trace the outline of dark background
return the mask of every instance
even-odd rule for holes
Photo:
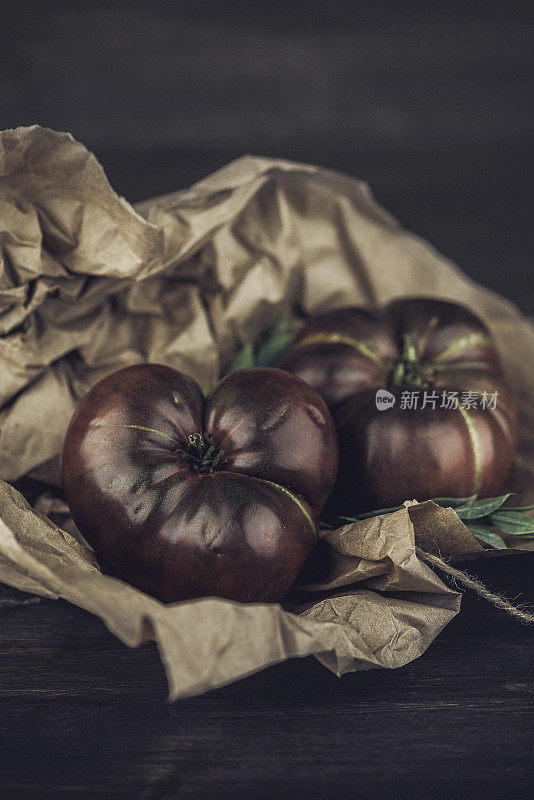
[[[245,152],[317,163],[366,179],[380,202],[474,277],[534,314],[533,250],[534,16],[526,3],[455,2],[423,3],[331,1],[235,3],[221,2],[56,2],[27,3],[4,0],[0,6],[0,126],[36,123],[71,132],[98,155],[115,189],[132,202],[186,186]],[[167,705],[163,669],[154,644],[130,651],[111,635],[97,618],[60,600],[13,606],[11,592],[4,601],[0,593],[0,791],[3,800],[141,799],[148,800],[360,800],[428,800],[531,800],[533,783],[533,633],[468,591],[460,613],[421,657],[400,670],[354,673],[339,680],[311,658],[282,664],[199,698]],[[534,605],[533,554],[475,561],[468,568],[494,589]]]
[[[237,3],[200,0],[193,2],[60,2],[32,3],[4,0],[0,13],[0,118],[3,127],[37,123],[70,132],[98,155],[115,189],[132,202],[187,186],[236,157],[248,153],[307,161],[346,172],[369,182],[378,200],[404,223],[458,263],[470,276],[512,299],[527,313],[534,313],[533,238],[534,26],[532,3],[451,2],[433,3],[376,0],[372,2],[305,0]]]

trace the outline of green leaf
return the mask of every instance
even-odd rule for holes
[[[456,507],[455,510],[457,514],[461,519],[465,520],[481,518],[489,515],[501,506],[511,495],[511,493],[507,493],[497,497],[484,499],[479,501],[473,502],[467,505]]]
[[[265,342],[259,347],[256,358],[256,362],[257,366],[275,366],[294,341],[295,335],[289,330],[287,318],[283,316],[273,328]]]
[[[519,512],[524,509],[506,509],[498,511],[512,493],[506,493],[499,496],[476,501],[476,495],[461,498],[447,497],[432,498],[432,502],[444,508],[453,508],[456,514],[464,521],[479,521],[479,525],[470,523],[468,527],[481,531],[480,537],[485,536],[483,540],[495,547],[501,548],[506,546],[501,537],[497,534],[491,531],[490,524],[500,527],[502,531],[513,534],[534,535],[534,520]],[[355,522],[400,510],[403,506],[384,508],[350,516],[341,516],[337,519],[347,522]],[[496,520],[500,518],[504,519],[504,525],[500,525]],[[529,510],[534,507],[526,506],[524,510]],[[488,524],[483,524],[484,519]],[[504,527],[508,522],[508,527]]]
[[[241,350],[235,356],[226,372],[227,375],[237,371],[243,369],[255,366],[255,360],[253,347],[249,344],[245,344]]]
[[[530,534],[534,534],[534,519],[527,516],[519,512],[504,510],[491,514],[491,519],[493,524],[506,533],[515,535]]]
[[[450,497],[444,497],[432,498],[432,502],[442,507],[448,507],[455,508],[459,506],[467,505],[473,503],[476,499],[476,495],[471,495],[473,496],[460,498]]]
[[[520,506],[516,507],[508,506],[504,509],[505,511],[524,512],[532,510],[534,510],[534,505],[530,505],[526,506]]]
[[[507,549],[507,546],[503,539],[496,533],[492,531],[489,527],[472,523],[465,525],[475,538],[491,546],[496,549]]]

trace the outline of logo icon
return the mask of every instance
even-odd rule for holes
[[[385,410],[394,406],[396,398],[393,394],[388,391],[384,389],[377,389],[375,397],[375,405],[378,410]]]

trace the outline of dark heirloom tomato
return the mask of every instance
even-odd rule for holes
[[[439,496],[492,496],[502,488],[510,468],[515,444],[516,410],[514,398],[504,383],[498,354],[483,323],[466,308],[449,302],[425,298],[411,298],[394,301],[378,312],[352,308],[336,310],[311,318],[279,366],[307,381],[324,399],[334,415],[340,451],[339,474],[329,509],[338,513],[397,505],[411,498],[422,500]],[[380,388],[393,395],[381,406],[375,395]],[[413,392],[417,398],[417,408],[409,408]]]
[[[75,523],[94,548],[102,569],[167,602],[210,595],[246,602],[274,602],[284,597],[294,582],[316,542],[316,523],[336,477],[338,458],[335,428],[324,402],[307,384],[279,369],[257,368],[242,370],[223,379],[205,401],[199,385],[188,376],[161,365],[147,364],[120,369],[93,387],[75,411],[66,434],[61,461],[63,485]]]

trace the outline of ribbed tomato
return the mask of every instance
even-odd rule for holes
[[[252,368],[233,373],[221,381],[206,401],[198,384],[188,376],[161,365],[147,364],[124,368],[102,380],[83,399],[70,422],[63,447],[61,463],[63,484],[74,521],[93,547],[104,570],[167,602],[200,596],[215,595],[246,602],[281,600],[292,586],[316,542],[316,523],[335,480],[338,458],[335,428],[324,402],[306,383],[278,369]]]
[[[378,312],[359,308],[340,309],[311,318],[279,366],[308,382],[322,396],[334,415],[340,451],[340,469],[330,508],[339,513],[397,505],[412,498],[422,500],[439,496],[463,497],[475,494],[481,497],[493,496],[503,487],[510,469],[515,446],[516,406],[513,395],[506,385],[496,348],[484,324],[468,309],[450,302],[426,298],[397,299]]]

